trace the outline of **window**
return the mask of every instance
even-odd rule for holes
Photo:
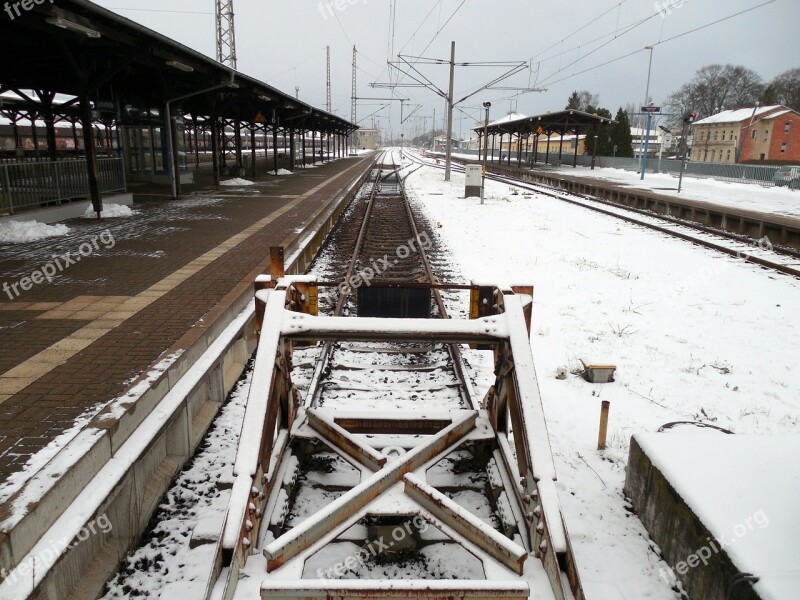
[[[725,141],[725,132],[723,129],[722,134],[721,141]]]
[[[751,139],[754,140],[756,139],[757,134],[757,130],[754,129],[751,134]]]
[[[781,146],[780,152],[783,154],[785,154],[787,149],[787,143],[784,142]]]
[[[727,151],[726,161],[730,161],[731,157],[731,151],[729,148]]]
[[[784,128],[784,132],[785,134],[789,134],[791,131],[791,129],[792,121],[788,121],[785,125]]]
[[[769,130],[767,129],[766,128],[764,136],[764,140],[765,142],[768,141],[769,137]]]
[[[718,139],[718,132],[716,131],[714,131],[714,141],[717,141]]]
[[[711,162],[714,162],[716,154],[716,150],[712,150],[711,158]]]
[[[731,130],[730,133],[730,140],[734,140],[734,130]]]

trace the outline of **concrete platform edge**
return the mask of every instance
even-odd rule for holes
[[[663,570],[661,576],[665,581],[672,582],[677,578],[691,597],[707,600],[759,600],[759,596],[749,584],[738,585],[733,590],[732,595],[728,597],[728,587],[739,571],[725,551],[714,552],[705,564],[701,562],[695,566],[684,570],[677,567],[681,562],[685,565],[689,557],[706,547],[714,537],[646,454],[633,435],[631,439],[624,491],[625,496],[630,500],[633,510],[660,549],[662,557],[671,567]]]
[[[89,427],[99,427],[102,433],[85,454],[72,462],[59,479],[41,482],[34,476],[6,505],[23,495],[29,484],[50,486],[38,503],[30,506],[28,513],[15,524],[0,533],[0,566],[10,572],[46,533],[63,511],[94,478],[106,462],[118,452],[136,429],[207,349],[211,346],[252,300],[252,283],[245,281],[224,298],[230,302],[224,308],[216,307],[207,313],[207,318],[216,312],[215,318],[191,330],[160,356],[159,360],[182,349],[181,354],[167,369],[150,382],[146,391],[136,399],[132,398],[125,413],[117,420],[105,424],[96,418]],[[370,172],[374,160],[367,160],[356,178],[327,204],[319,209],[305,228],[287,239],[286,256],[294,259],[287,266],[287,272],[300,272],[305,270],[337,219]],[[95,561],[96,552],[74,551],[61,557],[50,573],[37,573],[38,591],[46,598],[62,598],[64,591],[79,583],[74,578],[75,572],[81,572]],[[232,353],[239,355],[236,380],[255,348],[254,339],[249,344],[247,331],[253,327],[251,318],[205,375],[217,380],[214,388],[226,387],[223,365]],[[107,509],[122,494],[147,486],[153,487],[151,480],[172,454],[165,448],[154,453],[162,458],[138,473],[129,481],[121,480],[114,498],[106,500]],[[99,580],[101,586],[138,537],[156,508],[156,503],[142,514],[144,507],[138,502],[141,513],[135,533],[123,544],[124,550],[116,556],[106,575]],[[157,493],[151,493],[156,499],[161,497],[195,449],[186,447],[181,454],[182,458],[161,474]],[[185,429],[200,411],[199,407],[191,408],[187,405],[182,408]],[[164,438],[181,415],[173,415],[159,432],[158,438]],[[216,409],[211,416],[205,415],[207,423],[191,445],[196,447],[216,414]],[[222,393],[209,393],[220,404],[231,390],[226,388]],[[68,443],[48,464],[52,463],[71,450]],[[116,542],[111,546],[120,547],[119,534],[125,527],[114,527]],[[129,391],[149,375],[147,370],[128,387]],[[88,523],[106,513],[99,507]],[[155,439],[149,450],[156,449],[159,440]],[[262,272],[268,266],[268,259],[259,268]],[[103,545],[107,552],[109,540],[104,540]],[[242,353],[242,342],[248,348]],[[82,544],[77,549],[88,548]],[[114,512],[120,519],[119,510]]]

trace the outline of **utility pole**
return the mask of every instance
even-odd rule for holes
[[[351,123],[356,126],[357,122],[357,53],[356,46],[353,47],[352,70],[352,84],[351,107]],[[355,150],[356,140],[356,134],[354,131],[351,135],[351,147]]]
[[[484,135],[484,141],[482,173],[481,194],[481,205],[484,205],[485,189],[485,185],[487,170],[488,139],[488,130],[489,118],[491,103],[487,101],[483,103],[485,110]]]
[[[237,62],[235,36],[233,0],[216,0],[216,8],[215,12],[216,20],[216,34],[217,58],[218,62],[237,70]]]
[[[432,142],[431,151],[435,153],[435,141],[436,119],[436,112],[434,107],[433,111],[432,128]]]
[[[326,109],[328,113],[332,112],[331,85],[331,67],[330,46],[327,46],[327,88]]]
[[[651,122],[650,113],[648,113],[647,120],[647,130],[644,134],[644,142],[642,146],[642,154],[640,167],[641,175],[641,179],[644,179],[644,170],[646,166],[646,158],[645,156],[647,151],[649,136],[649,130]],[[653,52],[654,46],[646,46],[645,49],[650,51],[645,99],[642,105],[644,107],[650,105],[649,96],[649,91],[651,76]],[[642,122],[644,119],[644,115],[642,115]]]
[[[447,143],[446,154],[445,181],[449,182],[451,178],[451,165],[452,143],[453,111],[454,89],[455,59],[455,41],[451,41],[451,47],[450,70],[449,89],[447,103],[448,112],[447,117]]]

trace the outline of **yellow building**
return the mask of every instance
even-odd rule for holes
[[[755,125],[777,111],[782,111],[784,107],[778,105],[774,106],[754,107],[723,111],[695,122],[693,126],[693,136],[691,150],[691,159],[695,162],[730,164],[737,162],[737,154],[742,148],[741,135],[752,135],[752,143],[760,142],[765,146],[769,146],[769,137],[762,139],[755,136]],[[768,151],[764,151],[761,155],[767,155]]]

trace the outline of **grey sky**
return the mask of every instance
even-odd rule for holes
[[[796,30],[800,17],[799,0],[778,0],[755,10],[671,41],[667,39],[763,3],[767,0],[585,0],[559,1],[551,0],[398,0],[392,40],[390,0],[339,0],[340,11],[330,0],[273,1],[269,0],[235,0],[238,69],[292,94],[297,85],[303,100],[325,108],[325,45],[331,45],[333,109],[349,118],[352,44],[359,50],[359,95],[386,97],[392,91],[369,88],[370,81],[389,81],[385,64],[389,53],[418,54],[434,39],[424,56],[447,59],[451,40],[457,41],[456,61],[532,61],[533,68],[500,85],[528,86],[529,78],[548,91],[519,96],[517,110],[529,115],[563,108],[572,89],[587,89],[600,95],[600,104],[613,112],[628,102],[639,103],[644,99],[649,53],[643,47],[654,44],[651,95],[657,104],[691,77],[697,68],[712,63],[739,63],[758,72],[767,81],[789,68],[800,67]],[[99,3],[210,56],[215,56],[213,0],[95,0]],[[456,96],[460,98],[503,71],[489,68],[458,68],[456,74]],[[434,106],[440,123],[445,101],[425,89],[398,89],[396,93],[424,106],[415,114],[431,116]],[[495,118],[510,110],[509,92],[483,92],[465,103],[465,109],[491,99]],[[381,127],[399,132],[399,102],[379,113]],[[447,66],[423,67],[423,72],[443,89],[447,86]],[[380,107],[359,106],[359,120]],[[407,135],[423,123],[412,119],[404,126]],[[465,118],[454,127],[466,131],[472,120]],[[669,12],[658,13],[658,5],[670,4]],[[629,57],[580,73],[633,52]],[[191,11],[202,14],[181,14],[167,11]],[[466,110],[476,117],[480,111]]]

